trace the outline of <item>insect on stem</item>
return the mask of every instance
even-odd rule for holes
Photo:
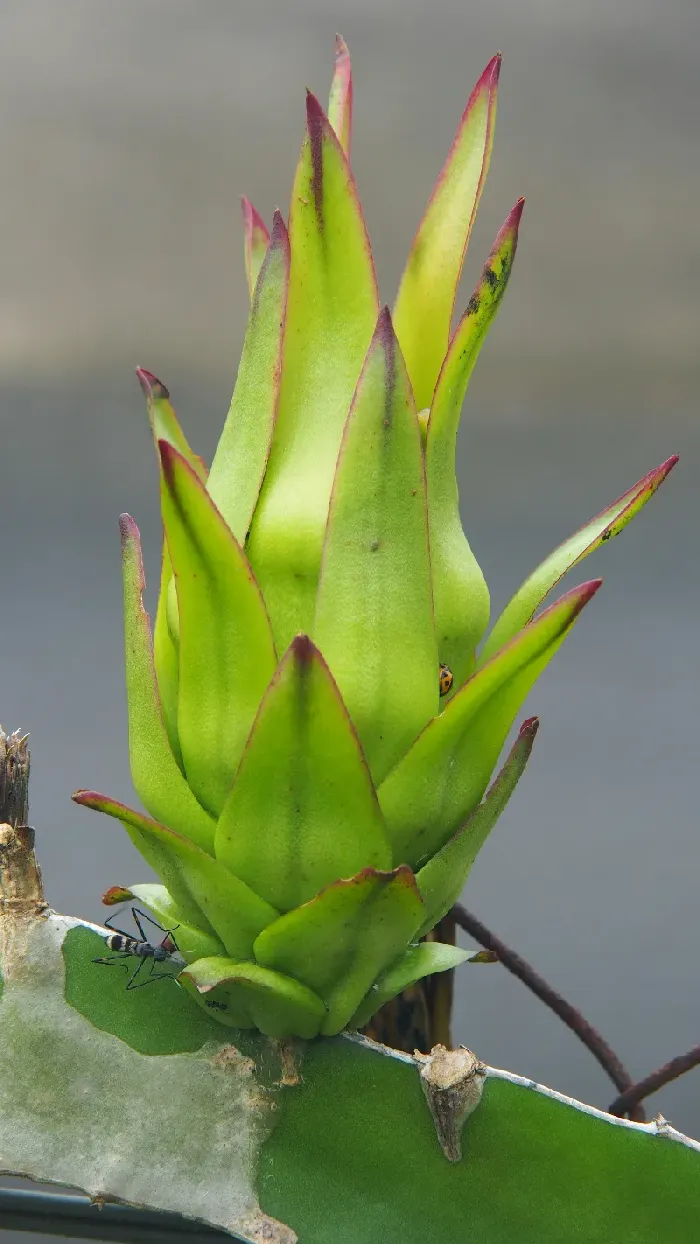
[[[121,913],[116,913],[105,920],[105,926],[109,931],[104,938],[105,946],[112,954],[96,958],[92,962],[104,965],[115,965],[124,967],[130,974],[125,988],[129,991],[165,979],[174,980],[186,965],[175,940],[174,930],[166,929],[146,913],[132,906],[131,915],[139,933],[138,939],[111,924]],[[147,938],[142,921],[148,921],[165,935],[159,943],[152,943]],[[157,964],[164,964],[173,970],[156,971]],[[145,979],[138,980],[148,962],[149,966]],[[130,961],[137,960],[134,970]]]

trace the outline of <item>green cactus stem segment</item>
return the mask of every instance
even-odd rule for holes
[[[496,958],[488,952],[479,951],[469,952],[458,947],[437,942],[422,942],[417,945],[411,945],[397,961],[386,971],[369,992],[349,1022],[348,1027],[352,1029],[363,1028],[383,1005],[428,975],[453,969],[467,962],[478,963],[493,962]]]
[[[271,445],[279,397],[290,266],[290,248],[286,227],[279,212],[275,212],[271,239],[255,287],[242,354],[231,404],[212,464],[207,486],[209,493],[239,543],[245,542],[264,477]]]
[[[217,827],[215,847],[217,859],[282,912],[311,900],[324,886],[340,877],[354,876],[364,867],[391,868],[390,849],[374,788],[357,737],[330,671],[317,649],[306,636],[298,636],[285,654],[265,695]]]
[[[159,443],[162,467],[162,508],[169,553],[175,576],[180,637],[179,650],[178,734],[187,778],[200,803],[217,816],[226,799],[258,706],[277,664],[271,629],[263,599],[244,553],[201,482],[183,458],[165,441]]]
[[[252,301],[257,279],[263,262],[270,238],[269,232],[262,217],[252,204],[246,197],[242,195],[241,204],[244,232],[244,261],[246,277],[250,297]]]
[[[181,919],[212,934],[214,930],[194,900],[169,849],[169,839],[161,840],[157,835],[150,832],[150,819],[121,803],[97,792],[88,790],[77,790],[71,797],[78,805],[102,812],[119,820],[136,848],[165,885],[176,907]]]
[[[438,709],[438,659],[433,612],[424,465],[420,434],[408,377],[387,308],[380,315],[346,423],[331,497],[314,624],[314,638],[329,664],[361,742],[375,783],[380,783]]]
[[[179,978],[181,983],[201,1005],[212,1007],[219,1021],[237,1028],[256,1028],[267,1036],[278,1039],[293,1036],[310,1039],[318,1035],[325,1012],[323,1002],[307,987],[292,979],[254,963],[212,958],[194,962]]]
[[[124,595],[125,649],[130,759],[133,784],[143,804],[154,815],[207,850],[213,846],[215,824],[195,796],[181,772],[169,742],[161,705],[154,664],[149,619],[141,601],[145,584],[138,528],[128,514],[120,517]]]
[[[677,454],[672,456],[645,475],[631,488],[604,510],[593,518],[553,551],[522,584],[495,624],[484,645],[479,657],[479,666],[483,665],[529,621],[549,592],[567,572],[604,543],[618,535],[648,502],[679,460]]]
[[[148,908],[166,931],[173,934],[179,952],[187,962],[206,957],[219,956],[225,957],[226,951],[222,942],[211,933],[184,921],[176,904],[169,892],[164,886],[153,883],[142,883],[127,887],[113,887],[104,894],[102,900],[104,904],[110,906],[134,901]]]
[[[215,860],[188,840],[128,807],[95,792],[79,791],[72,796],[75,802],[118,818],[136,846],[158,873],[186,922],[216,934],[229,955],[239,958],[252,958],[252,947],[257,936],[265,926],[278,918],[279,912],[229,871],[223,863]]]
[[[343,1029],[378,976],[401,954],[423,918],[424,912],[412,871],[404,866],[384,873],[368,867],[352,878],[335,881],[309,902],[283,916],[259,935],[254,948],[256,961],[302,981],[322,998],[327,1010],[320,1031],[325,1035],[335,1035]]]
[[[502,813],[523,773],[530,755],[539,724],[538,718],[534,717],[526,720],[521,726],[518,736],[500,772],[481,803],[457,832],[417,873],[416,882],[426,909],[426,919],[417,934],[418,938],[426,935],[447,913],[458,900],[476,856]]]
[[[334,72],[329,101],[328,119],[349,162],[350,159],[351,143],[353,90],[350,53],[341,35],[336,35]]]
[[[451,666],[457,687],[472,673],[475,665],[475,650],[487,627],[489,616],[489,592],[483,575],[462,528],[456,474],[456,449],[459,420],[468,384],[482,344],[499,308],[509,280],[517,245],[518,231],[524,200],[519,199],[497,235],[480,279],[452,339],[439,375],[427,426],[425,458],[436,627],[440,659]]]
[[[269,610],[278,650],[283,652],[297,632],[310,632],[330,495],[342,432],[356,383],[374,329],[379,308],[373,260],[357,193],[345,154],[314,95],[307,96],[307,131],[295,179],[289,218],[291,265],[279,408],[266,475],[250,531],[247,550]]]
[[[541,672],[577,619],[578,615],[600,586],[602,580],[593,580],[567,593],[526,628],[487,665],[464,684],[439,716],[433,719],[379,789],[379,798],[395,858],[416,867],[443,846],[481,799],[511,723],[531,685],[528,666]]]
[[[490,160],[496,115],[497,89],[501,60],[499,53],[488,64],[473,90],[413,243],[401,282],[394,311],[394,323],[411,379],[418,409],[430,406],[436,381],[447,349],[456,294],[468,243]]]

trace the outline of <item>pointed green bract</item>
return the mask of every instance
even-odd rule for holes
[[[620,533],[650,499],[678,461],[678,455],[673,455],[638,481],[634,486],[555,549],[525,581],[508,604],[491,631],[479,656],[479,665],[483,665],[528,622],[549,592],[568,571],[603,544]]]
[[[259,273],[262,266],[270,239],[269,232],[264,221],[253,205],[246,197],[242,196],[241,201],[244,229],[244,260],[246,276],[250,297],[252,301]]]
[[[200,1001],[213,1007],[217,1019],[236,1027],[255,1027],[268,1036],[280,1039],[294,1036],[310,1039],[318,1035],[325,1010],[322,1001],[309,989],[295,980],[256,964],[215,957],[194,962],[180,977],[181,982]]]
[[[524,201],[520,199],[507,218],[494,243],[480,280],[453,337],[439,376],[427,427],[425,456],[436,632],[440,661],[448,665],[453,673],[455,691],[474,670],[476,646],[483,636],[489,617],[489,592],[483,575],[462,528],[456,473],[456,446],[460,415],[469,380],[483,341],[495,316],[508,283],[517,244],[518,227]]]
[[[423,942],[417,945],[411,945],[404,953],[380,978],[362,1002],[348,1024],[349,1028],[358,1029],[364,1027],[374,1015],[384,1004],[428,975],[452,969],[470,960],[479,960],[482,952],[469,952],[455,946],[436,942]]]
[[[176,906],[180,916],[190,924],[213,934],[214,930],[197,904],[183,878],[177,861],[169,849],[170,841],[150,832],[151,825],[159,826],[157,822],[119,802],[97,792],[88,790],[78,790],[72,794],[73,801],[79,805],[101,812],[119,820],[136,848],[161,880]]]
[[[119,819],[136,845],[159,874],[184,918],[196,927],[205,919],[207,928],[216,933],[230,955],[242,958],[252,957],[252,947],[256,937],[266,925],[278,918],[279,912],[235,876],[222,864],[184,838],[169,829],[116,801],[92,792],[80,791],[73,796],[75,801]],[[195,914],[191,919],[188,913],[193,910]]]
[[[178,660],[177,645],[178,629],[172,569],[164,533],[161,566],[161,576],[153,639],[154,661],[164,720],[172,750],[181,769],[182,761],[177,728]],[[148,417],[156,449],[160,440],[165,440],[182,455],[202,482],[206,481],[208,472],[205,461],[190,448],[171,402],[169,390],[154,374],[141,367],[136,367],[136,374],[146,400]]]
[[[144,883],[129,887],[117,901],[121,902],[134,899],[149,909],[167,933],[172,935],[180,954],[189,962],[200,958],[226,954],[226,950],[222,942],[210,932],[186,922],[183,918],[172,896],[165,886],[152,883]]]
[[[141,367],[136,367],[136,374],[146,400],[148,417],[155,445],[164,440],[174,447],[186,460],[201,481],[205,482],[207,478],[207,468],[203,459],[192,450],[182,430],[170,400],[170,393],[164,384],[152,373]]]
[[[358,741],[335,684],[322,657],[308,638],[300,635],[286,653],[265,696],[242,758],[234,785],[216,829],[216,857],[276,907],[284,912],[314,897],[322,887],[341,877],[353,876],[366,866],[383,869],[390,866],[390,850],[376,796]]]
[[[177,708],[179,675],[178,662],[178,630],[172,569],[166,541],[163,533],[161,576],[153,636],[154,662],[164,721],[172,750],[179,767],[184,771],[177,729]],[[136,367],[136,374],[145,397],[149,421],[156,449],[160,440],[165,440],[182,455],[202,482],[207,480],[207,468],[202,458],[192,450],[183,432],[171,402],[169,390],[154,374],[141,367]]]
[[[396,864],[403,861],[414,867],[441,847],[480,801],[510,725],[529,687],[527,669],[532,666],[539,674],[602,581],[596,579],[570,591],[521,632],[507,647],[464,685],[439,717],[434,718],[381,786],[379,796]]]
[[[415,868],[421,868],[433,853],[441,848],[477,808],[486,791],[510,731],[528,695],[563,643],[571,628],[567,627],[542,653],[506,682],[474,715],[462,734],[458,748],[449,758],[456,772],[454,781],[445,780],[445,773],[439,775],[436,789],[441,791],[443,801],[439,814],[425,827],[414,824],[415,836],[411,845],[411,856]]]
[[[309,902],[283,916],[257,938],[254,949],[256,961],[303,982],[322,998],[327,1010],[321,1030],[326,1035],[334,1035],[342,1030],[377,977],[400,953],[414,934],[425,914],[411,869],[403,867],[390,873],[366,868],[353,878],[335,881]]]
[[[329,98],[328,119],[348,159],[350,159],[353,91],[350,55],[346,44],[341,36],[337,34],[335,46],[335,59],[334,74]]]
[[[177,624],[171,627],[168,622],[168,608],[169,596],[173,595],[172,569],[164,535],[163,538],[161,577],[153,638],[154,661],[164,720],[172,750],[179,767],[183,768],[177,728],[178,665],[177,642]],[[207,468],[202,458],[192,450],[183,432],[171,402],[169,390],[154,374],[141,367],[136,367],[136,373],[146,401],[150,426],[156,447],[161,439],[172,445],[187,461],[200,480],[207,481]]]
[[[331,669],[363,747],[375,783],[379,783],[438,709],[438,656],[434,626],[423,457],[419,429],[409,383],[387,309],[380,316],[345,428],[331,499],[314,624],[314,638]]]
[[[177,731],[177,714],[179,671],[178,649],[168,624],[168,594],[172,578],[172,568],[164,533],[161,560],[161,575],[159,593],[153,635],[153,650],[154,664],[163,718],[172,752],[179,768],[184,772],[179,739]]]
[[[280,212],[275,212],[272,235],[254,292],[242,355],[230,408],[212,464],[207,486],[213,500],[239,543],[244,543],[259,494],[268,458],[278,404],[290,263],[289,239]]]
[[[447,349],[455,298],[467,246],[490,159],[495,121],[497,88],[501,57],[493,57],[475,86],[415,238],[402,279],[394,312],[394,323],[411,379],[418,409],[430,407],[436,381]]]
[[[278,650],[283,651],[297,632],[310,632],[329,500],[342,431],[378,314],[378,300],[372,256],[356,190],[344,152],[314,96],[307,96],[307,133],[296,174],[289,217],[291,268],[278,416],[266,475],[249,536],[248,552],[269,610]]]
[[[179,653],[178,732],[187,779],[202,804],[216,815],[222,807],[265,688],[276,668],[276,656],[265,606],[245,555],[200,481],[182,457],[165,442],[160,442],[163,475],[162,506],[169,552],[175,574],[180,634]]]
[[[148,615],[143,607],[142,594],[145,586],[138,528],[129,515],[122,515],[120,521],[124,594],[125,654],[129,727],[129,746],[132,780],[138,795],[149,812],[206,849],[213,846],[214,823],[196,798],[179,768],[168,739],[157,687]]]
[[[530,755],[539,724],[535,716],[525,721],[504,765],[483,801],[469,817],[467,821],[427,863],[416,876],[417,885],[426,909],[426,917],[416,937],[425,936],[447,913],[459,899],[473,862],[508,802],[524,770]]]

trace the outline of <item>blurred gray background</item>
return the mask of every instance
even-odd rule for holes
[[[495,152],[467,264],[464,300],[509,206],[523,193],[527,201],[513,281],[470,388],[461,439],[461,493],[467,530],[492,585],[495,610],[548,550],[674,450],[683,459],[657,498],[624,535],[573,574],[570,584],[602,572],[606,584],[527,703],[542,723],[528,774],[472,873],[464,901],[526,956],[602,1030],[636,1077],[699,1041],[697,741],[698,677],[698,356],[700,244],[697,226],[700,11],[696,0],[430,0],[258,0],[251,5],[225,0],[5,0],[0,5],[0,491],[4,512],[0,722],[32,731],[32,811],[49,898],[58,909],[95,918],[106,886],[144,878],[144,868],[118,825],[70,804],[71,790],[86,785],[132,801],[127,759],[117,516],[128,509],[141,525],[153,604],[159,553],[156,471],[134,365],[143,364],[166,381],[192,443],[210,457],[229,401],[247,310],[238,198],[244,191],[265,215],[286,204],[303,130],[305,85],[327,96],[336,28],[351,45],[355,83],[354,163],[386,301],[392,301],[406,250],[471,88],[492,53],[504,52]],[[615,1094],[587,1051],[518,983],[496,966],[460,973],[454,1035],[484,1058],[604,1107]],[[680,1127],[700,1136],[699,1070],[648,1102]]]

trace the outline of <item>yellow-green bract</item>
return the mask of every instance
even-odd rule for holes
[[[349,161],[353,84],[347,48],[339,39],[328,117],[312,94],[307,97],[307,124],[287,221],[276,211],[271,228],[244,198],[245,271],[251,296],[250,317],[231,406],[210,471],[188,445],[163,384],[139,368],[159,458],[164,532],[159,603],[153,633],[141,601],[144,584],[138,528],[129,516],[121,516],[130,751],[134,784],[149,816],[92,791],[77,792],[76,801],[118,818],[162,883],[129,887],[167,926],[180,925],[184,987],[223,1024],[258,1028],[270,1036],[310,1038],[366,1023],[379,1006],[422,977],[480,956],[421,939],[454,904],[474,859],[525,769],[538,724],[526,720],[495,783],[490,778],[523,700],[600,584],[598,579],[574,588],[537,616],[538,607],[565,572],[629,522],[675,465],[669,458],[551,554],[519,588],[479,651],[489,621],[489,591],[461,525],[455,467],[457,429],[469,378],[511,274],[523,204],[519,199],[498,234],[476,289],[452,332],[456,290],[492,147],[500,57],[493,57],[475,86],[411,249],[393,313],[380,305],[372,253]]]

